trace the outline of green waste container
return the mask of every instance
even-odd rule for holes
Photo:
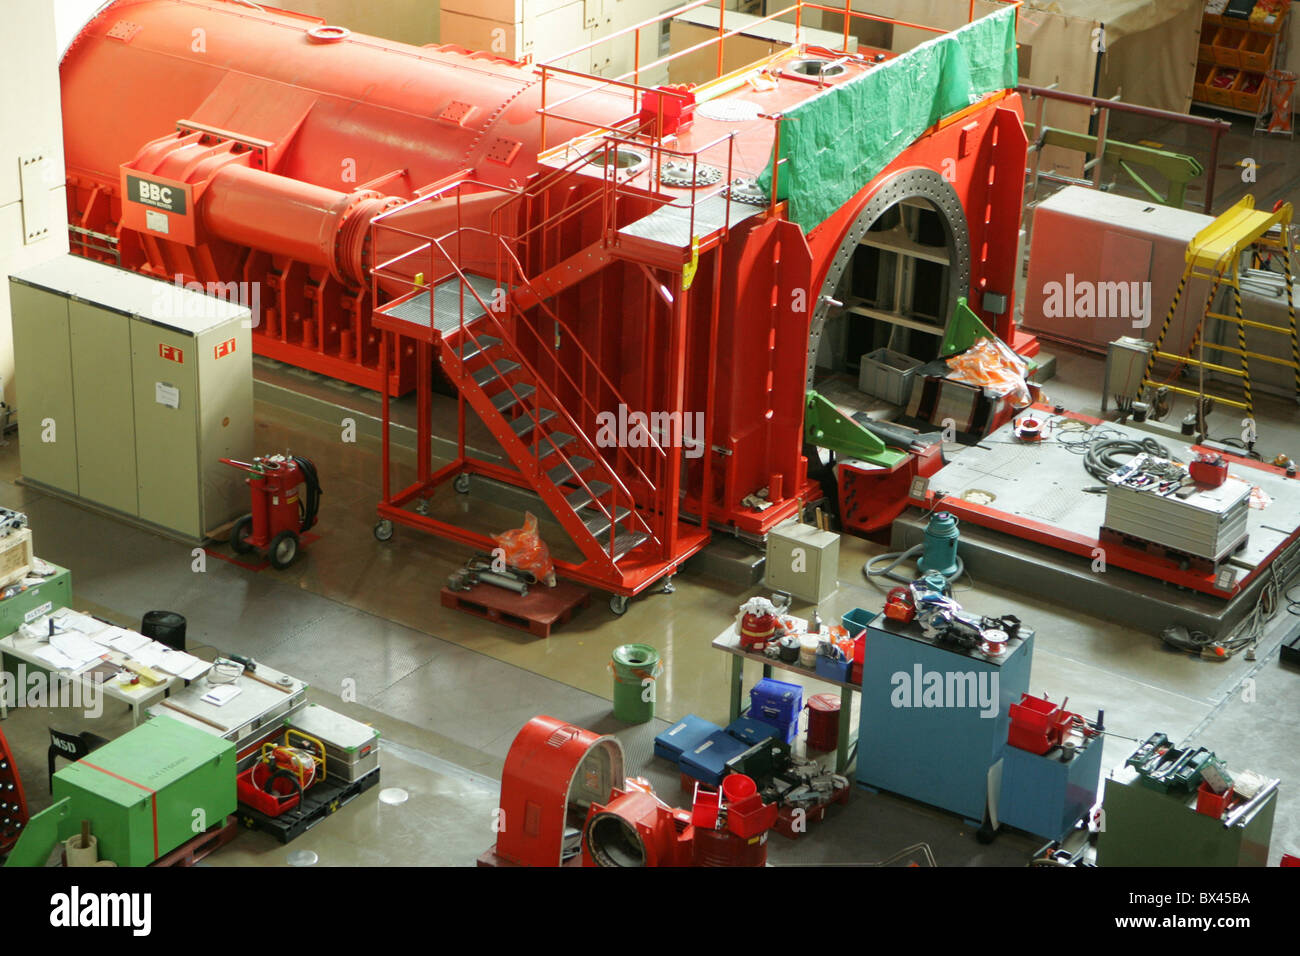
[[[613,713],[617,719],[630,723],[643,723],[653,719],[655,706],[655,682],[661,670],[660,657],[656,649],[646,644],[632,643],[619,646],[613,652],[611,666],[614,678],[613,699]]]

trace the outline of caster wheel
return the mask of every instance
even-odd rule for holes
[[[985,845],[993,843],[997,836],[997,832],[990,824],[986,822],[977,830],[976,837],[978,842]]]
[[[268,557],[271,564],[276,570],[282,570],[288,567],[297,556],[299,542],[298,535],[292,531],[283,531],[272,540],[268,553]]]
[[[455,491],[460,494],[467,494],[470,489],[470,476],[467,472],[457,475],[453,482],[453,486]]]
[[[239,519],[233,526],[230,538],[231,548],[238,554],[249,554],[253,549],[247,540],[252,531],[253,519],[250,514]]]
[[[374,526],[373,533],[375,538],[381,542],[385,542],[391,539],[394,533],[394,525],[392,521],[388,519],[382,519]]]
[[[609,604],[611,611],[616,615],[623,615],[627,610],[629,603],[629,597],[622,595],[616,595],[611,597]]]

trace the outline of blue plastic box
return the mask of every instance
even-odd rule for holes
[[[743,742],[747,748],[776,737],[779,731],[767,723],[748,717],[740,717],[725,729],[728,734]]]
[[[679,765],[681,772],[703,783],[718,786],[727,772],[727,762],[736,756],[748,750],[750,745],[723,730],[718,730],[697,747],[683,753]]]
[[[783,734],[787,743],[792,743],[798,734],[799,715],[802,709],[802,688],[796,684],[763,678],[750,691],[751,705],[748,712],[749,717],[767,724]]]
[[[817,675],[826,679],[841,682],[848,681],[853,661],[837,661],[819,654],[816,658],[815,669]]]
[[[722,729],[711,722],[693,715],[687,715],[681,721],[655,737],[654,744],[654,754],[678,764],[683,753],[692,750],[705,741],[708,737]]]

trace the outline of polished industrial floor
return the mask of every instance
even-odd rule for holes
[[[728,659],[709,642],[733,621],[737,605],[762,590],[711,577],[693,565],[677,576],[675,594],[647,593],[616,618],[599,595],[569,624],[544,641],[440,607],[438,592],[467,550],[403,528],[386,544],[371,535],[379,491],[378,443],[364,426],[357,441],[343,441],[343,425],[258,402],[258,451],[291,450],[317,461],[325,492],[319,538],[287,572],[253,571],[222,559],[231,553],[219,543],[198,564],[191,548],[20,485],[16,440],[0,448],[0,503],[28,513],[38,555],[73,570],[74,604],[126,626],[154,607],[176,610],[188,618],[191,650],[244,652],[312,683],[312,698],[377,726],[386,740],[381,784],[288,846],[248,832],[207,860],[214,865],[285,865],[295,851],[311,851],[321,865],[469,865],[493,842],[492,819],[502,761],[516,732],[534,714],[545,713],[621,738],[629,756],[629,772],[645,775],[669,802],[680,802],[675,772],[650,751],[653,734],[688,712],[721,722],[726,716]],[[1215,748],[1232,768],[1252,768],[1283,780],[1270,860],[1300,851],[1300,753],[1292,739],[1300,718],[1300,674],[1278,665],[1274,636],[1256,659],[1213,663],[1168,650],[1152,635],[1061,610],[1051,594],[1023,592],[1016,581],[963,580],[957,597],[975,612],[1015,613],[1038,631],[1031,687],[1088,714],[1104,707],[1108,729],[1103,765],[1113,767],[1153,730]],[[910,844],[928,842],[940,865],[1022,865],[1041,840],[1010,832],[984,847],[957,817],[892,796],[856,791],[798,843],[772,837],[770,859],[777,864],[878,862]],[[664,657],[655,722],[628,728],[611,717],[609,662],[612,648],[631,640],[650,642]],[[1260,182],[1252,188],[1221,174],[1216,210],[1250,188],[1262,205],[1300,185],[1294,144],[1234,132],[1225,142],[1222,165],[1254,156]],[[73,730],[87,726],[76,713],[19,709],[0,725],[13,748],[34,811],[48,804],[45,770],[48,725]],[[1079,413],[1098,414],[1102,362],[1090,355],[1053,348],[1059,362],[1046,394]],[[847,536],[841,545],[840,591],[819,608],[828,620],[853,607],[879,607],[883,596],[859,572],[864,559],[885,549]],[[492,532],[519,525],[520,512],[493,500],[447,492],[430,509]],[[1293,403],[1264,398],[1258,415],[1260,448],[1300,456],[1300,418]],[[110,738],[130,727],[126,713],[109,713],[93,729]],[[384,803],[378,795],[390,787],[406,791],[406,802]],[[1146,134],[1179,143],[1176,130]],[[746,685],[758,677],[758,665],[747,665]],[[830,689],[810,681],[807,693]]]

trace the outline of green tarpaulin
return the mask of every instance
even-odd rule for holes
[[[778,182],[778,197],[789,200],[789,218],[808,231],[829,217],[932,125],[990,93],[1017,85],[1017,65],[1014,8],[1007,7],[901,54],[788,110],[781,125],[780,154],[783,161]],[[771,189],[772,163],[771,159],[758,180],[764,190]]]

